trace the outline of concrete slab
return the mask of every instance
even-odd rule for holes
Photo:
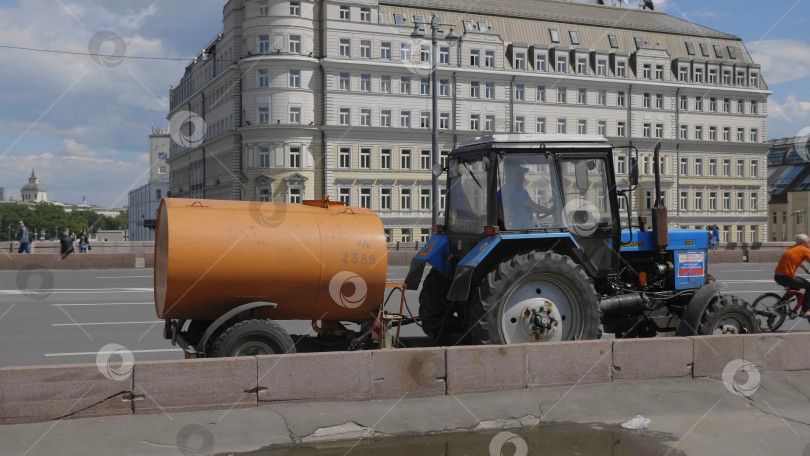
[[[132,390],[132,381],[128,373],[122,373],[122,381],[117,381],[102,374],[96,364],[13,367],[0,368],[0,424],[36,422],[68,418],[92,417],[131,414],[131,407],[129,400]]]
[[[810,370],[810,333],[802,332],[800,333],[791,333],[784,336],[785,349],[786,351],[784,361],[784,369],[789,371],[800,370]]]
[[[434,349],[409,349],[381,350],[372,352],[372,399],[390,398],[433,396],[444,395],[446,391],[445,372],[445,349],[441,348]]]
[[[455,347],[448,348],[446,352],[447,366],[447,394],[461,394],[499,390],[527,388],[526,357],[527,344],[520,345]]]
[[[256,357],[239,357],[172,361],[161,361],[136,363],[133,376],[135,397],[133,401],[135,414],[172,413],[182,411],[223,409],[257,406],[256,384],[257,362]]]
[[[613,341],[613,381],[622,381],[661,378],[682,377],[692,377],[693,349],[694,340],[688,338],[668,337],[664,338],[640,339],[625,339]]]
[[[737,337],[722,335],[696,336],[690,338],[694,341],[694,354],[693,377],[700,377],[707,376],[716,377],[720,377],[726,365],[733,360],[743,358],[743,340]]]
[[[754,334],[740,336],[743,340],[743,359],[757,366],[761,371],[768,370],[784,370],[786,365],[787,345],[785,342],[785,336],[780,334]]]
[[[611,372],[612,356],[612,343],[608,340],[596,340],[592,341],[557,342],[528,345],[526,349],[527,355],[527,387],[543,387],[610,382],[612,378]]]
[[[280,401],[297,401],[312,400],[325,401],[371,399],[372,395],[371,378],[371,361],[372,353],[368,351],[359,352],[341,352],[258,356],[258,398],[259,402]]]

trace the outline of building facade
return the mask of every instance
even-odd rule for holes
[[[0,187],[0,201],[5,201],[5,189],[4,187]]]
[[[155,241],[155,228],[159,206],[162,198],[167,196],[169,191],[169,166],[167,162],[169,152],[170,140],[168,129],[163,128],[153,128],[149,140],[150,174],[149,181],[144,185],[128,193],[128,232],[129,240],[136,241]]]
[[[617,146],[634,146],[640,153],[641,182],[631,204],[636,214],[648,214],[653,198],[652,149],[662,143],[662,183],[673,226],[696,227],[720,224],[723,241],[766,240],[765,177],[767,98],[770,92],[740,38],[657,12],[550,0],[520,1],[361,0],[349,3],[322,1],[229,0],[223,9],[223,29],[187,67],[178,85],[170,91],[170,115],[202,118],[208,133],[200,144],[174,140],[170,149],[171,196],[181,197],[293,202],[325,196],[378,211],[391,241],[424,241],[428,238],[433,200],[430,185],[431,144],[430,25],[418,25],[436,16],[442,22],[437,49],[439,151],[442,155],[465,140],[495,132],[600,134]],[[624,152],[615,156],[617,173],[626,179],[629,161]],[[194,136],[190,126],[172,135]],[[458,40],[445,40],[452,28]]]
[[[799,138],[786,138],[769,141],[771,148],[767,156],[768,164],[767,173],[769,198],[768,203],[768,241],[783,241],[792,242],[796,234],[810,232],[810,224],[807,219],[810,208],[810,151],[807,137]]]
[[[36,203],[41,202],[48,202],[47,193],[46,188],[39,183],[34,171],[32,168],[32,172],[27,184],[26,184],[21,188],[20,199],[24,202]]]

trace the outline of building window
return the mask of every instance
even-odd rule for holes
[[[607,74],[607,61],[603,59],[598,59],[596,65],[596,74],[600,76],[603,76]]]
[[[479,82],[475,81],[471,81],[470,84],[470,97],[473,98],[479,98],[480,96],[480,86]]]
[[[757,211],[758,209],[758,195],[755,191],[750,194],[749,203],[749,210],[752,211]]]
[[[268,124],[269,122],[269,108],[267,107],[259,107],[258,110],[259,124]]]
[[[711,97],[709,103],[709,111],[713,112],[717,112],[718,107],[717,106],[717,99],[713,97]]]
[[[539,54],[539,53],[535,55],[535,70],[540,71],[546,71],[546,55],[544,54]]]
[[[587,59],[585,58],[578,58],[577,61],[576,66],[576,70],[577,74],[587,74]]]
[[[536,120],[536,133],[546,133],[546,118],[544,117],[537,117]]]
[[[723,141],[730,141],[730,127],[724,127],[723,130]]]
[[[703,98],[699,96],[698,95],[695,99],[695,110],[698,111],[703,111]]]
[[[718,166],[718,164],[717,159],[709,159],[708,175],[713,176],[717,176]]]
[[[476,49],[472,49],[471,51],[470,49],[470,65],[473,66],[480,66],[480,50]]]
[[[618,61],[616,65],[616,76],[619,77],[626,77],[626,62],[624,61]]]
[[[736,176],[739,177],[744,177],[744,174],[745,160],[739,159],[741,160],[737,160],[736,167]]]
[[[626,137],[626,123],[623,121],[621,121],[617,123],[617,136],[620,137]]]
[[[339,55],[345,57],[350,57],[351,55],[350,48],[350,44],[351,40],[349,39],[342,38],[339,42]]]
[[[679,170],[679,175],[682,176],[688,176],[688,158],[682,157],[681,159],[680,157]]]
[[[515,119],[515,132],[519,133],[523,133],[524,131],[524,117],[522,116],[517,116]]]
[[[290,35],[289,42],[289,53],[296,54],[300,54],[301,44],[301,35]]]
[[[449,129],[449,122],[450,120],[449,113],[440,113],[439,118],[439,128],[442,129]]]
[[[703,176],[703,159],[701,158],[696,158],[694,163],[695,167],[695,176]]]
[[[442,64],[449,64],[450,62],[450,48],[448,47],[442,47],[440,48],[439,57],[439,63]]]
[[[430,57],[431,50],[430,45],[421,45],[420,48],[420,62],[431,62],[431,55]]]
[[[565,134],[566,132],[566,119],[557,119],[557,133],[561,134]]]
[[[300,70],[290,70],[289,73],[289,87],[292,88],[300,88]]]
[[[360,188],[360,207],[371,209],[372,207],[372,188]]]
[[[431,194],[431,189],[420,189],[420,210],[424,211],[428,211],[432,209]],[[422,239],[423,243],[426,240]]]
[[[702,211],[703,209],[703,192],[701,191],[696,191],[694,195],[694,210],[697,211]]]
[[[657,123],[655,126],[655,138],[663,138],[663,123]]]
[[[400,169],[406,170],[410,170],[412,167],[412,149],[401,149],[400,154]]]
[[[449,80],[445,79],[441,79],[439,82],[439,95],[442,96],[449,96]]]
[[[431,150],[424,149],[420,151],[420,168],[423,170],[430,170],[432,165],[431,160]]]
[[[680,192],[679,205],[680,210],[688,210],[687,204],[688,202],[688,192]]]
[[[718,140],[717,139],[717,128],[713,126],[709,127],[709,140],[714,141]]]
[[[345,169],[349,169],[351,166],[351,147],[339,147],[339,168]]]
[[[348,73],[340,73],[339,76],[339,90],[350,90],[350,74]]]
[[[618,91],[617,94],[617,106],[625,106],[625,92],[623,91]]]
[[[478,130],[479,128],[480,115],[478,114],[471,114],[470,117],[470,130]]]
[[[380,158],[380,169],[391,169],[392,165],[392,157],[393,153],[391,149],[381,149]]]
[[[360,86],[360,90],[366,92],[370,92],[371,90],[371,75],[369,74],[361,74],[361,78],[360,80],[361,84]]]
[[[430,128],[430,112],[428,111],[422,111],[420,115],[420,128]]]
[[[516,84],[515,86],[515,90],[514,97],[515,95],[515,100],[520,101],[524,101],[525,97],[525,88],[523,84]]]
[[[727,211],[731,210],[731,202],[730,204],[731,198],[731,192],[723,192],[723,210]]]
[[[268,0],[259,0],[258,4],[259,8],[259,15],[262,16],[268,16],[269,14]]]
[[[380,188],[380,209],[386,211],[384,210],[390,211],[392,208],[392,189],[388,188]]]
[[[384,60],[390,60],[391,58],[391,43],[389,42],[382,42],[380,46],[380,58]]]
[[[708,210],[712,211],[716,211],[718,209],[717,206],[717,192],[709,192],[708,203]]]
[[[302,199],[302,195],[301,194],[302,192],[300,188],[291,188],[289,189],[288,198],[288,203],[301,203]]]
[[[260,35],[258,36],[259,42],[259,53],[268,53],[269,51],[269,35]]]
[[[723,101],[723,112],[728,113],[732,112],[731,111],[731,102],[729,98],[725,98]]]
[[[364,169],[371,169],[371,152],[372,152],[371,148],[363,147],[365,148],[360,148],[360,155],[359,168]]]
[[[492,50],[486,50],[485,53],[485,60],[484,65],[487,67],[494,67],[495,65],[495,52]],[[522,68],[520,69],[526,69],[524,68],[520,67]]]
[[[645,79],[651,79],[651,65],[649,64],[644,64],[643,67],[642,73],[642,77]]]
[[[651,106],[651,94],[649,93],[643,93],[642,102],[642,107],[645,108],[650,108]]]
[[[701,83],[705,82],[703,77],[704,73],[703,68],[695,68],[694,73],[694,82],[697,83]]]
[[[703,140],[703,127],[701,126],[695,126],[695,140]]]
[[[339,188],[338,191],[338,201],[343,203],[347,206],[351,205],[351,189],[349,188]]]
[[[577,90],[577,103],[580,104],[586,104],[587,98],[587,93],[586,89],[582,88],[581,88]]]
[[[663,80],[663,65],[656,65],[655,72],[655,78],[658,80]]]
[[[643,126],[642,133],[643,131],[642,136],[645,138],[650,138],[651,136],[651,124],[649,123],[644,123]]]
[[[410,111],[401,111],[400,114],[400,127],[406,128],[410,128],[411,127],[411,123],[410,121],[411,115]]]
[[[350,6],[346,5],[342,5],[340,6],[339,15],[340,19],[345,20],[350,20]]]
[[[391,110],[381,110],[380,113],[380,127],[391,127]]]
[[[577,133],[582,135],[587,134],[587,121],[584,119],[579,119],[577,125]]]
[[[616,35],[611,35],[613,34],[609,35],[608,34],[609,41],[611,48],[617,48],[619,47],[618,42]]]
[[[557,103],[565,104],[566,102],[566,89],[563,87],[558,87],[557,92]]]
[[[664,102],[663,95],[661,94],[656,94],[655,103],[655,107],[658,109],[663,109]]]
[[[730,170],[731,168],[731,160],[729,159],[724,159],[723,162],[723,176],[729,177],[731,174]]]
[[[621,155],[617,157],[616,162],[616,173],[619,174],[625,174],[627,170],[626,169],[626,159],[624,155]]]
[[[300,1],[291,1],[289,11],[291,16],[301,16],[301,10]]]
[[[495,97],[494,84],[493,82],[486,82],[485,85],[485,97],[488,99],[494,99]]]
[[[556,71],[562,73],[566,73],[567,71],[567,58],[564,56],[558,56],[557,61]]]
[[[401,25],[405,23],[405,19],[403,14],[399,13],[395,13],[394,16],[394,23],[397,25]]]
[[[551,41],[554,43],[559,43],[559,35],[557,29],[549,29],[550,37]]]
[[[580,43],[578,35],[578,33],[579,32],[571,30],[573,31],[569,31],[569,35],[571,42],[572,45],[579,45]]]
[[[371,41],[369,40],[361,40],[360,43],[360,57],[363,58],[371,58]]]
[[[758,114],[758,105],[757,101],[753,100],[751,100],[750,105],[750,114]]]
[[[683,140],[687,140],[688,138],[688,126],[686,125],[680,125],[679,130],[679,139]]]
[[[494,115],[486,115],[485,117],[484,130],[489,131],[494,131],[494,123],[495,119]]]
[[[270,155],[269,148],[260,148],[259,155],[259,168],[266,169],[270,167]]]
[[[688,67],[682,65],[679,69],[679,80],[683,82],[688,82]]]
[[[750,134],[750,141],[753,142],[758,142],[758,130],[756,129],[751,129]]]
[[[400,56],[400,60],[408,62],[411,61],[411,44],[409,43],[401,43]]]
[[[602,120],[601,120],[597,122],[597,134],[603,136],[607,135],[606,134],[606,121]]]
[[[360,21],[365,22],[371,22],[371,12],[370,8],[366,7],[362,7],[360,10]]]
[[[339,125],[347,126],[350,125],[350,108],[340,108],[339,113]]]
[[[525,70],[525,53],[517,52],[519,53],[515,53],[514,58],[514,68],[516,69]],[[486,64],[486,60],[485,59],[485,64]],[[489,66],[489,65],[485,65],[485,66]]]
[[[269,77],[268,70],[264,69],[260,69],[259,71],[258,69],[258,86],[261,88],[265,88],[269,87]]]
[[[369,108],[363,108],[360,112],[360,125],[363,126],[370,126],[371,124],[370,120],[371,114],[371,109]]]
[[[405,94],[410,94],[411,90],[411,82],[410,77],[406,76],[402,76],[400,80],[400,93]]]
[[[744,201],[745,193],[743,192],[737,192],[736,210],[740,211],[744,210]]]
[[[727,70],[723,72],[722,80],[722,84],[726,85],[730,85],[731,83],[731,72]]]
[[[598,90],[597,95],[597,104],[601,106],[605,106],[606,104],[607,93],[606,90]]]
[[[411,189],[403,188],[400,191],[400,210],[406,211],[410,211],[412,208],[411,203],[412,205],[411,198]],[[403,230],[403,241],[407,242],[404,236],[406,230]]]

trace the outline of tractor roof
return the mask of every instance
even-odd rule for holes
[[[541,134],[495,134],[476,138],[461,144],[451,155],[460,152],[465,152],[485,148],[494,148],[507,147],[511,149],[529,148],[533,149],[542,148],[550,149],[567,148],[577,149],[588,148],[608,148],[612,147],[605,137],[596,135]]]

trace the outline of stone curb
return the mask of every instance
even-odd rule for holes
[[[266,403],[362,400],[451,395],[506,390],[671,378],[720,377],[729,362],[742,359],[765,371],[810,370],[810,333],[794,333],[584,341],[496,346],[445,347],[301,354],[215,359],[139,362],[121,379],[112,378],[95,364],[0,368],[0,424],[32,423],[68,418],[255,407]]]

